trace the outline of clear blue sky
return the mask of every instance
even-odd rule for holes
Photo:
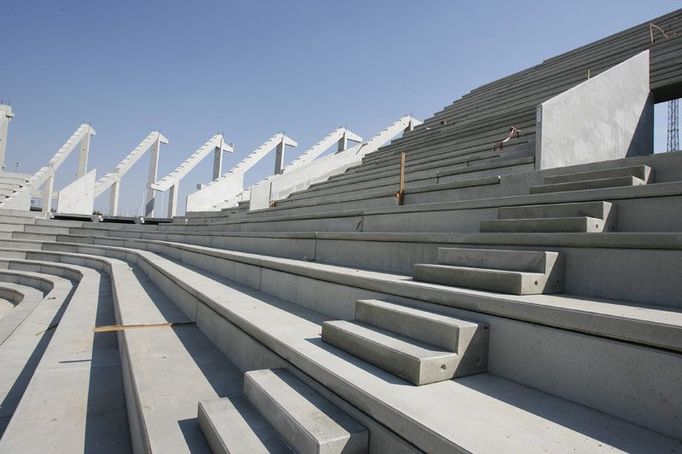
[[[98,132],[92,143],[90,166],[98,169],[98,177],[111,170],[151,129],[160,129],[172,142],[162,150],[159,177],[166,174],[217,131],[237,145],[237,152],[225,160],[225,170],[275,132],[283,131],[299,142],[299,148],[288,151],[287,161],[341,124],[367,138],[404,113],[424,119],[477,86],[539,62],[544,59],[679,8],[679,1],[491,1],[326,1],[322,0],[232,1],[118,1],[2,0],[0,4],[0,98],[11,100],[16,116],[9,130],[7,170],[20,160],[19,170],[31,174],[45,162],[82,121],[90,122]],[[121,194],[121,214],[138,212],[148,165],[145,158],[124,179]],[[210,180],[211,164],[208,159],[182,181],[180,203],[195,185]],[[272,171],[273,157],[268,157],[248,175],[247,182],[257,181]],[[55,186],[59,190],[75,172],[75,152]],[[659,105],[657,116],[657,148],[664,148],[664,122]],[[100,208],[108,206],[108,193],[95,203]]]

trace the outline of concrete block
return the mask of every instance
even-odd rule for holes
[[[604,229],[604,221],[600,219],[588,217],[573,217],[569,218],[551,218],[529,219],[510,219],[488,220],[481,221],[479,230],[483,233],[503,232],[514,233],[538,233],[542,232],[563,233],[591,233],[602,232]]]
[[[211,449],[214,454],[233,454],[266,452],[273,453],[291,453],[291,451],[264,417],[243,397],[224,398],[201,401],[198,404],[198,419],[199,425]]]
[[[498,292],[519,295],[527,295],[547,293],[555,293],[563,291],[563,281],[559,282],[548,280],[544,274],[536,273],[500,270],[429,264],[414,264],[414,280],[458,287],[480,289],[493,292]]]
[[[374,365],[406,380],[415,385],[423,385],[451,379],[457,376],[457,366],[459,362],[457,354],[402,335],[361,323],[360,322],[340,321],[327,321],[322,324],[322,340]]]
[[[551,175],[544,177],[544,182],[548,184],[555,184],[593,180],[599,180],[631,176],[649,183],[652,175],[652,169],[647,165],[637,165],[633,166],[617,167],[584,172]]]
[[[597,201],[599,202],[566,203],[558,204],[528,205],[524,206],[500,207],[498,210],[498,219],[528,219],[547,218],[590,217],[604,220],[608,220],[615,208],[611,202]]]
[[[453,352],[461,352],[479,328],[480,324],[406,306],[379,300],[358,300],[356,304],[356,320],[360,322],[398,333]],[[485,357],[484,351],[480,356]]]
[[[606,188],[629,186],[638,186],[645,185],[646,181],[640,179],[632,176],[625,176],[621,177],[608,178],[593,180],[585,180],[561,183],[540,185],[531,187],[530,194],[537,194],[555,192],[579,191]]]
[[[244,376],[244,392],[248,399],[275,428],[282,438],[298,453],[305,454],[363,453],[367,452],[369,434],[363,426],[284,369],[249,371]]]
[[[438,264],[445,265],[462,266],[475,268],[498,269],[526,272],[539,273],[545,273],[550,262],[552,263],[558,258],[558,254],[545,251],[533,251],[498,249],[449,248],[439,248],[438,253]]]

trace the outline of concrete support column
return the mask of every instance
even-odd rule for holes
[[[5,165],[6,145],[9,127],[9,123],[14,116],[11,106],[7,105],[0,104],[0,171],[5,170]]]
[[[276,148],[275,164],[274,169],[274,174],[276,175],[281,174],[284,166],[284,159],[286,144],[283,138],[278,144]]]
[[[51,208],[53,195],[54,179],[54,175],[51,175],[45,182],[43,186],[42,203],[42,213],[51,213]]]
[[[223,151],[222,147],[215,147],[215,153],[213,167],[213,175],[212,180],[218,179],[222,174]]]
[[[110,189],[110,195],[109,214],[112,216],[117,216],[118,214],[119,195],[120,185],[120,180],[113,183]]]
[[[87,171],[88,158],[89,154],[89,150],[91,134],[89,132],[80,140],[80,150],[79,157],[77,175],[77,179],[84,175]]]
[[[415,125],[414,119],[410,118],[410,119],[407,126],[403,131],[404,133],[412,131],[414,129]]]
[[[12,112],[12,107],[5,104],[0,104],[0,171],[5,170],[5,153],[7,146],[7,134],[9,130],[9,122],[14,118],[14,114]]]
[[[151,147],[150,163],[147,186],[147,192],[145,202],[144,216],[153,218],[154,214],[156,190],[150,187],[150,185],[156,182],[157,178],[160,144],[159,137]]]
[[[177,203],[179,187],[179,181],[169,188],[169,195],[167,216],[170,218],[174,217],[177,213]]]
[[[340,152],[344,151],[347,149],[348,141],[348,137],[347,132],[344,132],[342,136],[339,140],[337,146],[337,153]]]

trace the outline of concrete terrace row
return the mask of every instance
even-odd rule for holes
[[[305,395],[313,392],[324,396],[370,431],[375,447],[434,451],[458,447],[482,452],[500,443],[528,450],[527,440],[489,437],[484,428],[493,423],[506,436],[535,428],[544,436],[532,445],[557,448],[567,444],[597,450],[595,439],[633,452],[656,446],[663,450],[673,449],[678,442],[628,423],[624,419],[675,436],[674,415],[679,404],[672,394],[669,406],[653,405],[633,391],[645,380],[662,391],[679,372],[666,349],[607,339],[603,333],[588,335],[577,331],[443,305],[449,289],[433,284],[409,284],[402,277],[307,262],[223,251],[211,248],[146,241],[119,241],[106,237],[90,237],[87,244],[79,244],[76,237],[34,233],[14,233],[18,239],[6,240],[3,255],[17,267],[34,267],[57,262],[68,262],[99,269],[110,277],[117,323],[152,327],[117,331],[118,349],[130,371],[123,372],[128,418],[146,433],[131,434],[134,443],[148,443],[152,450],[183,446],[195,451],[206,442],[195,419],[198,401],[207,402],[205,418],[215,414],[235,417],[236,408],[251,415],[258,399],[246,388],[238,371],[285,368],[306,385],[287,383]],[[402,347],[417,355],[412,337],[373,327],[370,315],[355,300],[382,300],[368,307],[391,311],[398,320],[419,317],[425,323],[440,323],[435,314],[463,327],[457,320],[471,321],[491,334],[484,359],[488,372],[420,386],[410,385],[395,375],[409,377],[413,372],[382,370],[371,355],[363,360],[349,352],[353,347],[330,335],[327,340],[343,349],[319,341],[327,320],[363,320],[355,325],[330,324],[354,336],[376,331],[375,342],[409,342]],[[18,417],[12,421],[1,443],[22,439]],[[156,373],[153,379],[143,371],[169,368],[174,378],[167,383]],[[650,365],[651,376],[634,375],[635,358]],[[438,409],[462,408],[460,420],[457,413],[445,425]],[[609,391],[593,387],[604,373],[611,377]],[[470,297],[503,301],[499,295],[468,291]],[[215,430],[214,437],[231,439],[228,433],[204,422],[204,431]],[[598,326],[600,317],[587,310],[582,321]],[[543,408],[554,408],[549,427]],[[32,382],[21,399],[31,402]],[[160,397],[172,389],[174,398],[171,402]],[[188,419],[187,428],[168,422]],[[145,400],[154,411],[145,414]],[[604,358],[619,358],[616,362],[603,363]],[[554,301],[557,308],[571,300]],[[658,321],[649,330],[663,329]],[[263,423],[267,433],[274,423]],[[172,345],[185,345],[181,353]],[[230,398],[229,402],[214,402],[219,398]],[[124,301],[137,301],[130,308]],[[525,416],[519,420],[521,404]],[[32,234],[33,240],[19,238]],[[528,344],[529,337],[540,342]]]
[[[249,210],[248,202],[219,212],[196,212],[164,222],[135,224],[35,217],[29,212],[0,212],[0,452],[406,452],[680,452],[682,448],[682,302],[682,154],[646,155],[539,170],[535,161],[536,105],[644,50],[651,49],[651,93],[659,101],[680,92],[679,37],[651,39],[646,23],[472,91],[408,134],[367,157],[358,165],[262,210]],[[407,154],[407,184],[403,205],[397,205],[399,151]],[[681,11],[652,20],[667,31],[682,28]],[[495,147],[514,125],[522,130],[501,147]]]

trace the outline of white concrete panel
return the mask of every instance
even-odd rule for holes
[[[547,169],[653,153],[653,103],[649,88],[649,51],[644,51],[620,64],[543,103],[538,107],[537,116],[536,169]]]
[[[96,169],[92,170],[60,190],[57,207],[57,212],[61,213],[76,214],[81,214],[88,215],[93,213],[94,206],[95,190]]]

